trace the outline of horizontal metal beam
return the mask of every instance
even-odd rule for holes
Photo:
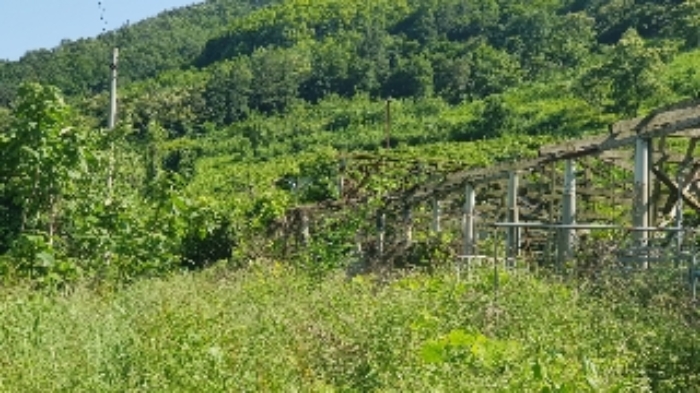
[[[509,228],[513,227],[543,229],[563,229],[616,230],[621,230],[633,232],[690,232],[692,233],[700,231],[698,229],[690,228],[664,227],[637,227],[616,225],[587,223],[571,224],[550,224],[542,222],[520,222],[516,223],[502,222],[497,222],[490,225],[500,228]]]

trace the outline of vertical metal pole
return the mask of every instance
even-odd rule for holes
[[[441,204],[437,197],[432,198],[432,208],[433,214],[432,227],[432,231],[436,234],[441,231]]]
[[[499,264],[498,259],[498,233],[498,228],[494,228],[492,236],[493,240],[493,251],[494,283],[494,302],[498,302],[499,281],[498,264]]]
[[[659,214],[661,194],[661,182],[656,178],[654,177],[650,179],[649,189],[650,195],[649,222],[650,226],[656,226],[659,221],[660,214]],[[653,141],[650,142],[650,148],[649,159],[652,166],[655,160],[653,154],[654,151],[660,151],[662,150],[665,138],[661,138],[656,144],[656,148]],[[658,165],[658,169],[663,172],[666,163],[662,160]]]
[[[471,184],[467,184],[465,188],[465,201],[462,220],[463,222],[463,252],[464,256],[470,256],[475,255],[474,222],[475,198],[475,192],[474,188]]]
[[[512,223],[518,223],[519,219],[519,212],[517,204],[517,196],[519,180],[519,175],[517,171],[512,171],[509,178],[507,194],[507,222]],[[519,256],[520,242],[520,229],[514,226],[507,229],[507,263],[514,263],[516,257]]]
[[[548,202],[549,204],[549,211],[548,224],[554,224],[556,220],[554,215],[555,203],[556,172],[555,162],[553,161],[550,165],[550,186]],[[558,235],[558,231],[551,231],[548,234],[548,242],[547,249],[548,260],[553,266],[556,262],[556,252]]]
[[[405,227],[405,242],[407,247],[412,244],[413,222],[412,210],[410,204],[405,204],[403,212],[403,219]]]
[[[634,193],[633,220],[633,227],[649,227],[649,191],[648,187],[649,181],[649,140],[637,137],[635,153]],[[637,245],[642,246],[646,245],[648,238],[648,233],[645,231],[634,231],[633,235]]]
[[[301,229],[302,241],[304,246],[308,246],[310,242],[310,226],[308,212],[302,209],[301,214]]]
[[[391,137],[390,133],[391,127],[391,98],[389,97],[386,101],[386,112],[385,117],[386,115],[385,128],[385,138],[386,148],[389,149],[391,148],[391,140],[390,142]]]
[[[357,257],[361,259],[364,258],[363,247],[362,242],[363,244],[363,239],[361,234],[360,232],[356,232],[355,237],[355,248],[357,256]]]
[[[685,233],[681,230],[683,226],[683,193],[685,190],[685,185],[686,183],[681,169],[679,169],[677,177],[677,185],[678,191],[676,207],[676,227],[679,231],[675,233],[676,237],[677,252],[679,256],[682,248],[683,240]]]
[[[339,165],[338,189],[338,197],[339,199],[343,199],[344,190],[345,176],[346,167],[347,163],[345,158],[342,158]]]
[[[108,123],[108,129],[113,130],[116,124],[117,112],[117,89],[118,55],[119,53],[118,48],[114,48],[113,51],[112,62],[110,63],[111,77],[110,102],[110,109]],[[110,141],[110,153],[108,166],[107,183],[107,187],[109,198],[111,198],[113,194],[113,182],[115,161],[113,143]]]
[[[385,224],[386,216],[383,210],[381,208],[377,213],[377,221],[378,243],[377,248],[379,258],[383,257],[385,252]]]
[[[576,187],[575,164],[575,160],[567,160],[565,164],[564,189],[562,205],[562,224],[567,225],[571,225],[575,223],[576,219]],[[572,245],[574,238],[574,230],[570,228],[562,228],[559,232],[558,263],[560,269],[564,262],[573,256],[573,250]]]
[[[119,52],[118,48],[113,48],[113,54],[112,61],[110,65],[111,75],[111,79],[110,110],[109,114],[108,127],[110,130],[114,128],[116,124],[117,110],[117,80],[118,58]]]

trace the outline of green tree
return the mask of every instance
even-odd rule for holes
[[[70,126],[71,111],[64,102],[57,88],[31,83],[20,86],[17,105],[14,110],[14,122],[7,132],[3,133],[0,142],[0,149],[3,153],[2,159],[3,163],[0,177],[5,185],[5,191],[21,209],[21,230],[39,230],[48,234],[50,240],[55,234],[57,219],[57,208],[60,202],[62,192],[84,157],[81,148],[82,137],[80,131]]]
[[[383,96],[388,97],[426,97],[431,95],[433,91],[434,75],[432,65],[426,56],[419,55],[404,59],[399,60],[396,68],[383,85],[382,90]]]
[[[226,63],[215,69],[203,92],[203,98],[206,104],[205,108],[206,112],[205,117],[209,120],[222,125],[228,124],[246,118],[250,110],[249,105],[252,90],[253,75],[248,58],[241,58],[230,63]]]
[[[672,36],[681,37],[684,41],[687,48],[697,48],[700,44],[700,0],[687,0],[675,7],[672,14],[672,22],[667,29],[667,34]]]
[[[469,57],[464,55],[451,56],[447,54],[442,54],[434,57],[434,66],[435,76],[434,81],[436,93],[451,104],[457,104],[470,97],[469,92],[471,73],[471,65]]]
[[[593,68],[584,73],[577,83],[577,90],[579,95],[590,103],[599,105],[607,100],[610,102],[609,110],[627,116],[635,116],[644,101],[651,98],[660,91],[663,87],[660,77],[664,64],[665,50],[648,46],[634,29],[629,29],[624,35],[620,41],[612,50],[607,59],[603,64]]]
[[[483,42],[477,45],[470,54],[471,74],[469,90],[474,98],[482,98],[492,94],[498,94],[503,92],[507,89],[516,85],[522,80],[522,72],[519,62],[507,52],[502,50],[497,49],[487,43]]]
[[[309,60],[305,53],[292,50],[278,50],[262,49],[256,51],[251,57],[251,63],[254,88],[251,95],[251,107],[266,113],[278,112],[284,110],[297,96],[300,85],[308,76],[310,68]]]
[[[355,51],[354,45],[349,38],[335,39],[331,37],[326,39],[322,42],[315,45],[312,50],[311,73],[310,77],[303,83],[300,89],[300,96],[309,101],[316,102],[326,96],[333,93],[343,96],[351,96],[355,91],[355,85],[350,74],[351,64],[358,60]]]

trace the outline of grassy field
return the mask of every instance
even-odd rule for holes
[[[492,271],[459,280],[452,272],[433,275],[409,274],[384,283],[365,275],[350,279],[339,273],[320,280],[278,265],[237,270],[215,269],[202,273],[177,275],[166,279],[143,281],[122,290],[77,289],[69,294],[41,294],[24,289],[4,290],[0,299],[0,391],[25,392],[68,391],[169,391],[445,391],[690,391],[700,385],[700,354],[691,315],[683,315],[683,307],[662,293],[613,290],[623,286],[576,288],[523,274],[501,275],[498,294],[494,290]]]

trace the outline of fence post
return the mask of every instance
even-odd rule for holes
[[[300,211],[301,217],[301,231],[302,241],[304,246],[308,246],[310,242],[310,226],[308,213],[305,209]]]
[[[405,242],[407,247],[411,246],[412,241],[413,219],[411,206],[409,204],[405,204],[403,211],[403,220],[405,228]]]
[[[432,210],[433,214],[432,225],[432,230],[435,234],[440,233],[441,229],[441,204],[436,195],[432,200]]]
[[[474,225],[475,195],[474,187],[470,184],[465,185],[465,200],[462,219],[463,227],[463,254],[468,257],[476,254],[475,246]]]
[[[517,203],[517,199],[519,182],[519,175],[517,171],[512,171],[509,176],[507,195],[507,222],[510,223],[515,224],[519,222],[519,211]],[[507,263],[515,265],[515,258],[519,257],[520,247],[520,228],[513,226],[508,228],[507,235]]]
[[[377,251],[380,258],[384,256],[385,250],[385,226],[386,216],[382,208],[377,211],[377,220],[376,225],[377,229],[378,237]]]
[[[650,142],[649,140],[637,137],[635,151],[634,184],[633,221],[634,228],[649,227],[649,162]],[[648,237],[648,232],[641,230],[637,230],[633,232],[633,238],[635,241],[635,246],[644,247],[647,245]],[[649,261],[643,258],[642,267],[647,269]]]
[[[562,206],[562,214],[561,223],[564,225],[573,225],[576,221],[576,176],[575,171],[576,169],[574,160],[569,159],[565,163],[564,188]],[[561,269],[564,262],[572,257],[573,253],[572,243],[573,243],[575,231],[571,228],[561,228],[557,232],[559,236],[559,245],[557,248],[558,264],[558,268]]]
[[[340,161],[339,165],[338,184],[337,183],[338,189],[338,198],[342,200],[343,198],[345,182],[345,173],[347,165],[346,159],[343,157]]]

